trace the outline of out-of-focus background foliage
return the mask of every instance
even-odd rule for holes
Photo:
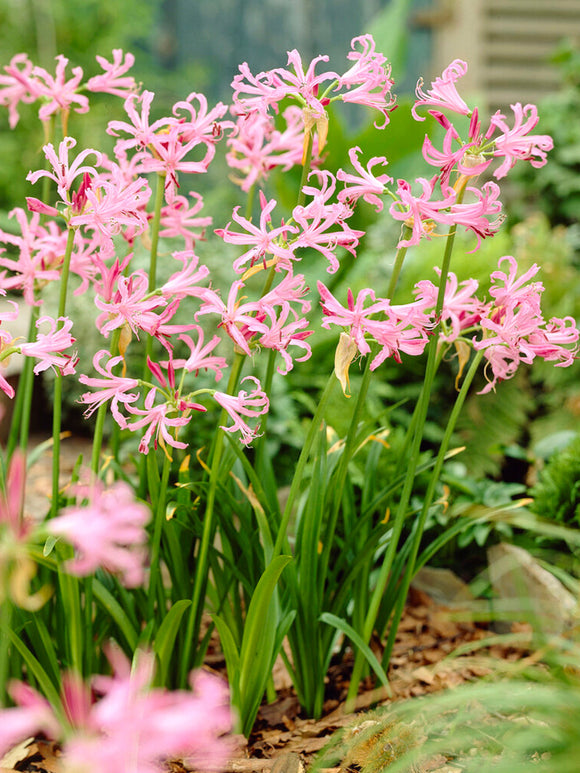
[[[372,31],[378,48],[391,60],[400,104],[385,132],[374,129],[371,115],[344,109],[330,117],[328,169],[345,164],[347,149],[360,144],[366,157],[386,155],[394,178],[431,174],[418,152],[424,133],[436,131],[430,122],[415,123],[408,110],[418,76],[428,82],[456,57],[469,61],[469,71],[460,88],[471,104],[478,104],[483,117],[499,110],[511,116],[510,103],[538,103],[541,120],[535,132],[552,134],[556,145],[544,169],[523,168],[502,192],[509,217],[503,230],[475,253],[472,239],[460,239],[452,267],[461,280],[475,275],[483,292],[500,255],[514,254],[524,269],[535,262],[541,264],[546,316],[580,316],[580,234],[577,219],[580,203],[580,3],[571,0],[292,0],[0,0],[0,65],[7,64],[13,55],[25,51],[34,63],[53,71],[55,55],[62,53],[88,77],[100,71],[94,59],[118,47],[135,54],[134,78],[156,94],[153,118],[167,113],[173,103],[194,91],[206,93],[209,103],[229,100],[229,86],[239,63],[246,60],[253,72],[286,64],[286,52],[296,46],[306,62],[318,54],[329,54],[331,69],[344,69],[352,37]],[[522,371],[495,394],[469,397],[456,442],[468,448],[445,472],[452,507],[433,510],[432,529],[469,509],[505,505],[532,486],[543,515],[577,523],[580,497],[569,485],[580,466],[580,447],[576,441],[580,419],[580,389],[577,370],[538,366]],[[313,342],[314,357],[275,383],[269,431],[280,463],[291,468],[294,449],[302,443],[304,421],[319,383],[333,367],[335,336],[319,334]],[[352,227],[366,229],[356,261],[347,257],[329,287],[339,295],[371,285],[380,294],[385,289],[399,231],[385,209],[380,215],[363,203]],[[22,172],[41,167],[43,139],[34,107],[22,106],[18,128],[9,130],[7,111],[0,112],[0,228],[10,229],[6,213],[32,192]],[[388,476],[404,426],[419,389],[423,365],[407,360],[403,366],[385,363],[369,397],[367,419],[392,425],[391,454],[386,454],[383,474]],[[231,206],[243,203],[243,194],[228,180],[223,148],[208,175],[195,181],[218,228],[231,220]],[[70,130],[83,146],[107,147],[102,128],[110,116],[111,98],[92,94],[89,116],[71,115]],[[435,239],[412,251],[405,268],[398,297],[407,298],[416,280],[434,277],[432,269],[440,260],[441,242]],[[431,411],[428,439],[434,444],[439,440],[454,394],[455,363],[444,363],[439,375],[438,397]],[[299,178],[270,177],[268,193],[290,207]],[[498,538],[488,525],[462,535],[462,547]],[[198,247],[201,258],[213,266],[225,246],[213,240]],[[79,419],[74,388],[69,397],[69,420]],[[339,434],[343,431],[341,411],[327,417]],[[310,273],[305,261],[302,267],[313,286],[321,265]],[[75,311],[77,331],[82,324],[82,300]],[[354,366],[350,381],[356,391],[358,375]],[[386,415],[387,407],[400,401],[408,401]],[[122,104],[117,103],[115,117],[122,118]]]

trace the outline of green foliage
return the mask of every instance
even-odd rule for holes
[[[540,470],[538,481],[530,492],[534,499],[533,510],[542,517],[560,522],[569,526],[580,526],[580,437],[577,436],[568,446],[550,458],[546,466]]]
[[[515,179],[521,183],[523,198],[545,212],[552,223],[577,224],[580,205],[580,125],[578,118],[580,111],[580,52],[571,39],[560,46],[552,61],[561,68],[562,84],[560,90],[543,99],[539,106],[539,112],[542,118],[538,126],[538,133],[553,136],[554,148],[550,153],[549,163],[540,169],[522,168],[516,170]]]

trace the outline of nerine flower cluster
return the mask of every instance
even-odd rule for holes
[[[0,314],[0,361],[17,352],[35,359],[35,373],[51,368],[87,387],[82,399],[87,417],[105,405],[120,428],[138,433],[141,454],[154,447],[186,449],[180,432],[213,403],[228,417],[223,427],[249,445],[259,432],[259,418],[269,410],[269,399],[255,375],[243,378],[236,394],[191,384],[202,370],[218,385],[235,355],[251,358],[264,348],[276,353],[280,375],[311,356],[312,316],[321,306],[321,327],[341,330],[336,372],[345,389],[350,362],[357,356],[370,356],[373,371],[386,359],[421,354],[436,328],[444,346],[461,340],[484,353],[488,391],[538,357],[566,367],[575,359],[579,334],[574,319],[544,319],[536,264],[520,276],[514,257],[501,257],[487,299],[477,297],[477,282],[448,275],[441,314],[436,318],[438,286],[428,279],[418,282],[412,302],[396,304],[367,287],[356,296],[349,290],[344,304],[320,281],[315,301],[298,266],[302,260],[320,260],[330,274],[337,272],[344,252],[356,256],[363,233],[349,224],[360,199],[381,211],[387,198],[389,215],[401,223],[400,251],[455,226],[473,233],[474,249],[497,232],[503,219],[499,184],[518,160],[542,167],[553,144],[550,137],[533,133],[539,119],[535,105],[512,104],[510,117],[496,112],[485,127],[456,89],[468,65],[457,59],[427,89],[419,82],[412,116],[421,122],[427,110],[445,132],[439,148],[426,135],[421,152],[433,174],[411,181],[389,177],[386,156],[366,158],[360,146],[349,149],[350,167],[333,174],[323,167],[329,120],[326,107],[336,101],[367,107],[377,114],[376,128],[386,129],[395,103],[390,67],[369,34],[354,38],[342,71],[327,70],[328,56],[319,56],[305,65],[297,51],[289,51],[287,66],[255,74],[245,62],[233,80],[232,104],[209,106],[203,94],[193,92],[173,106],[171,114],[152,120],[155,94],[139,88],[130,72],[135,57],[115,49],[112,61],[97,56],[102,72],[85,81],[83,71],[58,55],[54,74],[34,65],[25,54],[16,54],[0,76],[0,105],[7,107],[11,129],[17,125],[22,106],[36,104],[41,123],[60,117],[64,138],[43,148],[46,166],[27,174],[32,187],[49,180],[54,194],[49,201],[30,195],[26,208],[10,212],[15,233],[0,231],[0,294],[20,292],[29,306],[41,306],[44,286],[62,279],[65,252],[70,254],[76,292],[92,303],[103,346],[94,355],[92,372],[79,374],[72,319],[39,314],[35,340],[16,341],[9,329],[18,315],[18,303]],[[112,654],[115,675],[88,686],[64,679],[64,719],[27,686],[15,683],[10,690],[16,706],[3,715],[0,744],[3,749],[28,734],[42,732],[62,740],[71,770],[126,771],[127,754],[140,770],[158,770],[164,757],[184,755],[203,767],[220,765],[222,749],[214,738],[231,723],[215,684],[197,682],[200,697],[151,689],[151,664],[146,658],[131,676],[127,665]],[[144,580],[146,528],[150,513],[121,482],[107,490],[94,483],[77,487],[78,501],[43,527],[54,538],[65,538],[76,550],[68,571],[83,576],[100,567],[119,574],[128,587]],[[213,287],[209,267],[201,263],[194,249],[212,225],[199,192],[181,193],[182,177],[206,173],[222,142],[233,180],[246,192],[259,188],[257,215],[245,217],[238,206],[213,234],[237,249],[230,288],[222,293]],[[16,454],[10,468],[6,495],[0,499],[0,525],[4,562],[23,562],[36,526],[22,518],[23,460]],[[115,140],[111,157],[96,148],[80,148],[68,131],[70,112],[87,113],[91,94],[100,92],[122,99],[123,117],[109,121],[106,132]],[[134,255],[153,226],[161,238],[176,239],[179,246],[170,256],[174,273],[162,284],[135,266]],[[311,170],[292,211],[283,213],[263,189],[271,171],[303,165]],[[132,342],[152,338],[157,344],[147,362],[148,376],[129,372],[126,353]],[[214,724],[207,723],[207,707],[198,725],[207,729],[207,738],[191,733],[202,706],[214,706]],[[152,183],[155,179],[162,198],[154,224]],[[453,125],[454,116],[470,118],[466,137]],[[188,324],[174,321],[182,303],[188,309]],[[0,388],[11,398],[15,390],[0,373]],[[253,289],[259,274],[267,278],[261,295]],[[25,594],[19,601],[31,608],[38,600]],[[138,746],[128,749],[126,740],[138,738]],[[127,717],[135,726],[126,733]]]
[[[123,99],[124,118],[109,121],[106,132],[116,140],[112,158],[95,148],[79,149],[72,135],[44,147],[47,166],[27,175],[32,186],[47,177],[57,193],[50,203],[30,195],[27,210],[12,210],[16,233],[0,232],[0,241],[12,249],[0,253],[0,293],[20,291],[29,305],[42,304],[42,287],[60,278],[65,249],[72,244],[71,271],[77,278],[75,293],[91,297],[104,346],[93,357],[94,372],[79,374],[87,417],[105,403],[120,427],[140,434],[139,450],[146,455],[151,447],[186,449],[178,433],[213,402],[229,417],[222,429],[237,433],[244,444],[252,442],[270,402],[257,377],[247,376],[233,396],[216,388],[184,388],[202,370],[219,382],[231,362],[221,341],[230,339],[230,350],[250,357],[264,348],[278,353],[278,371],[283,375],[310,356],[312,294],[298,268],[301,260],[321,258],[329,274],[337,271],[345,251],[355,256],[363,233],[349,224],[361,198],[381,211],[388,196],[390,214],[402,224],[399,250],[452,226],[473,231],[475,247],[498,230],[502,220],[499,183],[519,159],[541,167],[552,144],[551,137],[532,133],[538,121],[536,106],[513,104],[511,118],[497,112],[483,128],[477,109],[470,109],[456,88],[468,66],[457,59],[426,89],[419,82],[412,116],[422,121],[427,110],[446,132],[439,148],[426,135],[422,155],[434,174],[412,181],[390,178],[386,156],[367,159],[359,146],[349,150],[351,170],[341,169],[334,175],[323,167],[328,128],[327,106],[337,100],[378,110],[380,128],[386,128],[395,105],[390,67],[368,34],[354,39],[344,72],[324,69],[329,58],[321,55],[305,66],[296,50],[288,53],[288,66],[254,74],[245,62],[233,81],[233,104],[209,106],[203,94],[193,92],[173,106],[171,114],[152,121],[154,93],[139,89],[129,72],[135,59],[115,49],[112,62],[98,57],[103,73],[84,81],[80,67],[67,74],[68,60],[59,55],[54,76],[32,64],[25,55],[16,55],[0,77],[0,103],[8,107],[11,127],[16,126],[20,104],[38,102],[41,122],[60,113],[65,129],[70,111],[89,111],[89,92],[103,92]],[[354,356],[372,354],[372,370],[387,358],[421,354],[438,321],[442,340],[450,345],[459,335],[485,354],[489,390],[538,356],[566,367],[575,357],[578,333],[573,319],[544,319],[540,307],[541,283],[531,281],[537,265],[518,279],[515,259],[506,256],[492,277],[491,301],[477,299],[474,279],[460,284],[452,273],[448,279],[441,319],[435,320],[437,287],[427,279],[417,284],[414,301],[397,306],[368,287],[355,298],[349,290],[345,307],[321,281],[317,286],[324,326],[341,328],[343,363],[336,373],[342,381]],[[199,262],[194,248],[212,222],[198,193],[180,194],[181,178],[207,172],[219,142],[225,142],[234,180],[245,190],[259,186],[259,214],[251,219],[234,207],[230,222],[214,230],[216,236],[239,250],[232,266],[236,278],[224,294],[213,288],[209,268]],[[8,331],[19,310],[13,301],[0,318],[1,359],[16,351],[36,359],[35,373],[51,367],[68,376],[76,375],[77,360],[72,319],[40,316],[36,340],[20,344]],[[132,261],[140,239],[151,227],[152,178],[162,186],[159,235],[180,240],[182,248],[171,253],[175,271],[160,287]],[[272,169],[311,163],[312,170],[293,211],[285,218],[261,188]],[[132,341],[150,337],[160,344],[148,362],[149,378],[127,372],[126,350]],[[253,277],[262,272],[270,277],[261,296],[253,290]],[[468,136],[461,137],[452,117],[469,116]],[[191,322],[177,324],[173,317],[184,303]],[[0,387],[12,398],[14,390],[0,374]]]

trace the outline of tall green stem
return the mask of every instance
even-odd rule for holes
[[[297,463],[285,508],[282,517],[273,551],[273,559],[280,555],[287,539],[287,530],[293,508],[301,486],[305,467],[309,456],[311,447],[318,432],[331,394],[336,384],[336,378],[333,372],[328,380],[312,420]]]
[[[166,449],[165,452],[161,480],[158,492],[158,498],[155,507],[153,533],[150,545],[150,578],[148,594],[148,621],[155,618],[155,601],[156,595],[162,605],[164,601],[160,570],[160,550],[162,529],[166,513],[166,496],[171,466],[171,459]],[[164,613],[165,609],[161,608],[157,611],[159,619]]]
[[[156,179],[156,191],[150,239],[150,252],[148,282],[148,291],[153,293],[156,289],[157,279],[157,265],[158,249],[161,212],[164,200],[165,184],[165,174],[159,173]],[[147,490],[147,459],[146,455],[142,455],[140,462],[140,476],[138,494],[141,498],[145,498]],[[147,360],[152,357],[153,349],[153,336],[147,336],[145,347],[145,355],[143,363],[143,379],[147,381],[148,373]]]
[[[4,707],[6,704],[6,690],[8,681],[9,669],[10,641],[7,632],[12,626],[12,600],[6,596],[0,605],[0,701],[0,706]]]
[[[108,406],[106,402],[100,405],[97,411],[97,415],[93,438],[92,450],[91,469],[94,475],[98,476],[99,470],[100,452],[101,454],[104,429],[104,425]],[[111,338],[110,352],[113,356],[117,350],[122,329],[118,328],[113,331]]]
[[[296,205],[301,206],[304,204],[306,196],[303,189],[307,182],[310,171],[312,158],[313,141],[312,130],[308,131],[306,141],[307,143],[304,155],[302,172],[299,192]]]
[[[157,281],[157,266],[159,235],[161,214],[164,200],[165,182],[165,174],[157,174],[156,193],[151,231],[150,240],[151,238],[149,269],[148,291],[152,292],[156,289]],[[146,356],[151,357],[152,352],[153,340],[151,336],[148,336],[146,342]],[[144,378],[146,378],[147,372],[146,361],[144,367]]]
[[[32,400],[34,376],[33,370],[34,363],[31,357],[25,357],[17,388],[11,422],[10,431],[7,443],[7,459],[11,458],[20,437],[20,446],[24,451],[27,447],[30,423],[30,415]],[[27,341],[35,339],[36,325],[39,314],[39,306],[32,306]]]
[[[383,658],[384,666],[388,665],[410,584],[414,575],[415,564],[427,516],[432,503],[444,462],[455,427],[468,392],[483,356],[483,351],[479,351],[475,355],[463,382],[448,422],[439,450],[424,499],[422,508],[402,583],[398,591],[396,608],[390,628],[389,635]]]
[[[53,428],[53,452],[51,517],[55,517],[58,511],[60,460],[60,437],[62,418],[62,389],[63,375],[57,371],[54,387]],[[74,242],[75,232],[74,228],[69,228],[65,254],[61,273],[58,318],[64,317],[66,309],[68,282],[70,271],[70,264]],[[58,322],[59,327],[62,327],[62,322]]]
[[[23,364],[23,368],[19,378],[18,389],[16,396],[7,446],[7,460],[11,457],[16,447],[18,435],[20,448],[27,450],[30,425],[30,415],[32,402],[34,379],[34,364],[31,358],[26,357]],[[27,340],[32,341],[35,337],[36,325],[39,315],[39,305],[32,305],[28,336]],[[44,123],[45,135],[44,140],[46,144],[53,141],[55,132],[56,118],[53,114],[49,121]],[[44,203],[49,204],[51,179],[46,175],[43,179],[41,199]],[[50,163],[46,159],[44,168],[49,169]],[[42,215],[41,220],[44,220],[46,216]]]
[[[452,225],[449,230],[442,262],[438,294],[435,311],[436,325],[432,333],[428,346],[428,356],[424,380],[417,410],[417,422],[411,446],[406,475],[400,500],[397,509],[390,541],[381,566],[378,577],[368,608],[363,631],[363,639],[366,644],[370,641],[382,599],[387,585],[413,488],[420,454],[420,450],[434,376],[436,369],[440,322],[447,280],[456,231],[456,226]],[[363,654],[359,651],[356,656],[347,699],[347,708],[351,708],[357,693],[365,661]]]
[[[202,536],[196,561],[194,582],[191,605],[186,629],[184,649],[180,666],[180,682],[185,685],[190,665],[192,647],[196,644],[203,609],[202,600],[204,596],[207,580],[207,570],[210,542],[214,533],[214,511],[216,495],[219,481],[219,470],[223,449],[224,439],[223,430],[218,428],[211,460],[211,468],[207,503],[204,515]],[[233,393],[239,380],[245,357],[242,353],[237,353],[233,362],[227,390],[228,395]],[[220,417],[220,426],[227,422],[227,413],[223,408]]]

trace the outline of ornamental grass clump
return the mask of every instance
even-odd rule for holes
[[[8,108],[10,127],[17,131],[19,110],[38,109],[45,139],[43,167],[28,172],[31,196],[11,213],[13,232],[0,232],[0,293],[22,296],[0,315],[1,361],[18,352],[26,359],[17,391],[2,377],[0,387],[14,403],[1,513],[1,597],[0,686],[14,730],[5,745],[40,731],[61,742],[71,769],[102,770],[115,743],[133,744],[136,769],[155,770],[168,755],[196,756],[187,739],[204,738],[203,754],[214,744],[216,765],[230,721],[210,722],[216,678],[199,674],[211,687],[190,698],[190,673],[202,666],[213,629],[219,634],[238,729],[249,736],[264,693],[273,696],[272,665],[281,653],[305,713],[322,713],[326,674],[338,640],[345,637],[356,653],[348,698],[351,704],[368,667],[388,690],[386,671],[411,577],[462,526],[455,524],[426,547],[420,542],[441,474],[461,408],[478,370],[483,373],[483,394],[539,358],[567,368],[574,361],[579,334],[574,319],[544,316],[538,264],[521,273],[513,256],[497,256],[488,297],[478,296],[478,282],[451,272],[456,229],[473,234],[473,252],[502,226],[501,181],[518,161],[543,166],[553,141],[533,132],[538,121],[536,106],[515,104],[510,117],[497,113],[487,122],[460,95],[457,87],[468,66],[457,59],[426,90],[420,82],[411,115],[423,122],[426,111],[445,134],[438,145],[427,135],[421,151],[429,172],[415,180],[393,179],[388,173],[389,121],[396,105],[390,68],[369,34],[354,38],[345,66],[329,71],[325,55],[306,64],[291,50],[287,65],[254,75],[245,62],[233,80],[232,103],[212,106],[195,90],[158,118],[154,93],[139,87],[130,73],[135,58],[115,49],[112,61],[98,57],[103,72],[88,79],[59,55],[54,76],[17,53],[0,77],[0,103]],[[289,389],[296,403],[313,405],[284,503],[280,494],[284,476],[268,446],[268,421],[275,384],[294,377],[311,357],[318,338],[335,335],[336,363],[324,372],[321,394]],[[49,512],[34,520],[24,517],[22,496],[34,374],[54,370],[52,495]],[[386,480],[376,476],[389,452],[390,410],[384,425],[373,424],[365,412],[370,380],[388,357],[403,367],[410,357],[423,357],[424,381]],[[365,261],[355,214],[366,205],[388,212],[401,226],[394,265],[385,286],[343,291],[330,282],[348,255]],[[79,379],[85,416],[94,422],[91,464],[74,471],[72,485],[61,489],[59,464],[63,379]],[[384,132],[385,156],[366,158],[364,147],[354,145],[336,175],[325,167],[325,148],[332,140],[332,102],[374,110],[376,132]],[[450,353],[457,357],[457,396],[435,457],[424,455],[423,437],[437,368]],[[206,173],[220,150],[247,202],[227,214],[205,215],[195,176]],[[412,297],[396,297],[397,282],[409,248],[442,236],[442,263],[416,285]],[[96,91],[111,96],[111,119],[104,130],[114,150],[80,147],[73,131]],[[90,369],[80,373],[75,326],[68,310],[70,294],[80,295],[100,337]],[[122,739],[108,707],[117,688],[140,705]],[[272,176],[301,170],[294,207],[282,208],[273,194]],[[23,302],[33,310],[28,340],[15,339],[9,330]],[[333,406],[348,418],[345,436],[335,437],[325,418]],[[82,691],[82,719],[66,714],[70,684]],[[153,750],[156,729],[185,712],[188,716]],[[51,282],[59,286],[57,315],[44,314],[44,295]],[[419,509],[412,502],[419,474],[428,480]],[[386,640],[382,663],[369,645],[374,633]],[[234,254],[227,285],[223,287],[225,254]],[[129,678],[125,658],[134,661],[135,696]],[[350,371],[359,364],[363,375],[351,389]],[[184,711],[194,698],[209,710]],[[453,121],[468,118],[466,134]],[[203,238],[205,260],[195,253]]]

